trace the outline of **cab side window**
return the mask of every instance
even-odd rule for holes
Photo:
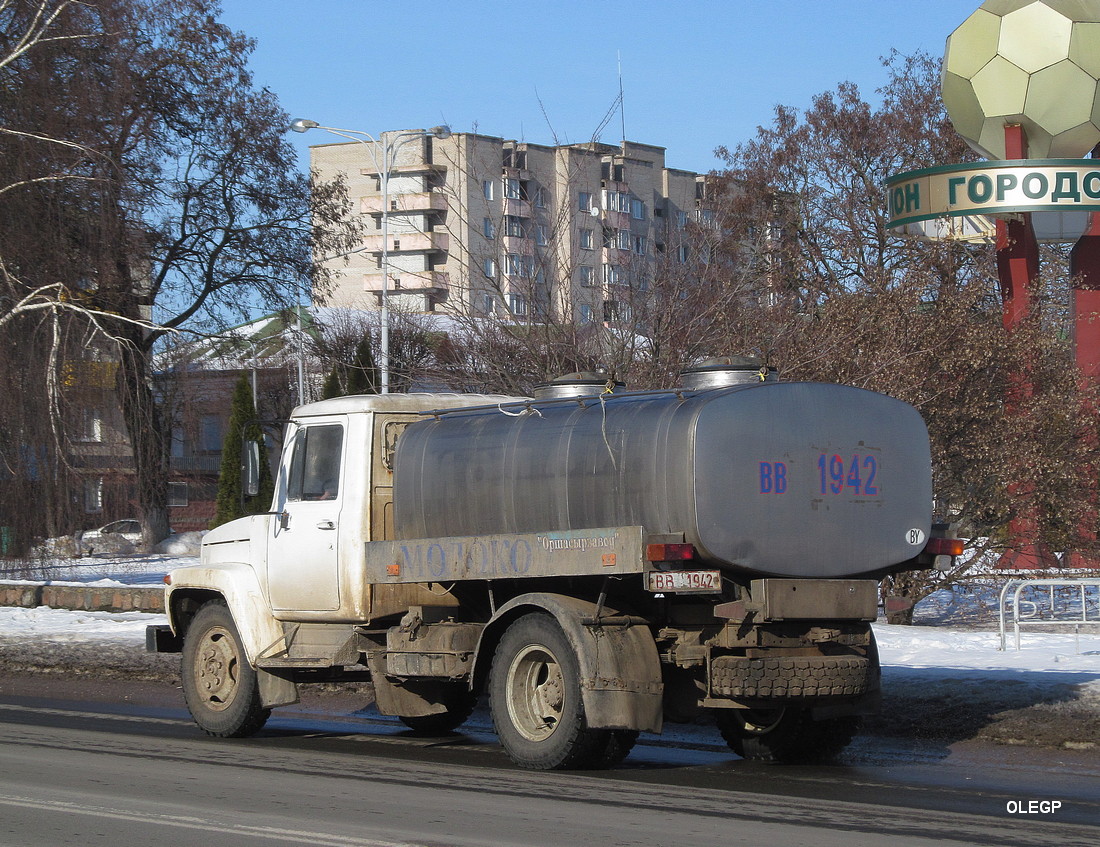
[[[337,499],[339,488],[343,427],[339,425],[306,426],[297,433],[289,474],[288,499],[312,501]]]

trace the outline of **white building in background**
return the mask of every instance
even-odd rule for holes
[[[644,290],[658,260],[688,261],[684,232],[689,221],[707,221],[703,206],[705,175],[666,167],[663,147],[625,141],[620,145],[593,143],[547,146],[469,133],[456,133],[445,139],[406,136],[397,143],[389,180],[389,208],[383,210],[382,145],[359,141],[312,146],[311,163],[324,179],[344,174],[353,208],[363,217],[365,237],[360,251],[327,262],[336,283],[314,298],[329,307],[379,309],[383,282],[383,214],[388,215],[389,307],[408,312],[511,316],[518,319],[548,315],[557,320],[579,322],[617,320],[627,289]],[[400,132],[383,134],[392,141]]]

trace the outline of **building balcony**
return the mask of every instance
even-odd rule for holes
[[[221,467],[222,459],[220,455],[194,455],[190,456],[170,456],[170,470],[183,473],[218,474]]]
[[[503,201],[503,214],[526,218],[532,217],[532,206],[530,201],[506,197]]]
[[[535,255],[535,243],[534,239],[527,236],[515,236],[503,235],[502,240],[506,252],[531,256]]]
[[[389,214],[422,213],[448,210],[447,199],[441,192],[420,192],[422,193],[394,194],[389,195],[390,207]],[[383,198],[380,194],[361,198],[360,209],[363,214],[377,215],[383,213]]]
[[[411,233],[388,234],[389,243],[388,247],[390,253],[418,252],[446,252],[449,248],[449,234],[444,232],[415,232]],[[383,237],[379,235],[372,235],[363,239],[363,248],[361,252],[380,254],[383,250]]]
[[[395,165],[389,169],[389,175],[392,176],[400,174],[420,174],[427,173],[446,174],[447,170],[447,166],[442,164],[435,164],[423,162],[414,163]],[[360,175],[367,176],[380,177],[382,172],[376,167],[364,167],[360,169]]]
[[[441,292],[446,291],[449,285],[449,273],[440,271],[391,271],[389,278],[389,291]],[[371,293],[378,293],[382,291],[383,285],[383,273],[379,270],[363,275],[363,291]]]
[[[618,229],[629,229],[631,226],[631,217],[629,212],[606,210],[601,211],[600,219],[603,224]]]

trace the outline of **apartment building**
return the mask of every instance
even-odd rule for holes
[[[519,320],[548,318],[579,323],[625,320],[629,294],[646,290],[659,261],[688,261],[687,241],[683,235],[689,221],[706,222],[705,175],[666,167],[664,147],[625,141],[620,145],[589,143],[548,146],[470,133],[438,138],[414,130],[384,133],[380,141],[322,144],[311,148],[312,165],[325,179],[344,174],[353,207],[362,217],[364,240],[358,251],[326,262],[336,282],[314,298],[330,307],[379,309],[384,283],[384,258],[388,258],[387,302],[395,310],[475,315],[494,314]]]

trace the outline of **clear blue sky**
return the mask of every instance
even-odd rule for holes
[[[591,138],[617,97],[619,56],[625,93],[626,138],[666,147],[669,166],[702,172],[718,165],[712,151],[719,145],[733,146],[753,136],[758,125],[769,123],[775,104],[806,107],[813,95],[850,79],[869,97],[886,79],[879,59],[895,48],[906,54],[922,49],[941,57],[946,36],[978,7],[980,0],[733,0],[702,2],[695,0],[547,0],[543,3],[491,0],[223,0],[223,22],[258,41],[252,64],[257,84],[272,88],[292,117],[308,117],[322,124],[370,132],[448,124],[456,131],[474,131],[537,143],[583,142]],[[307,146],[338,139],[317,130],[291,137],[308,163]],[[600,135],[602,141],[617,143],[622,133],[618,112]]]

